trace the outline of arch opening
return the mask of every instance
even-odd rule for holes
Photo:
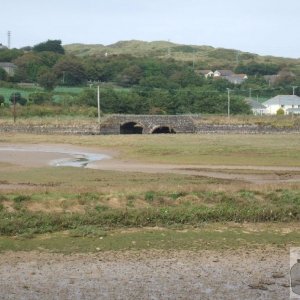
[[[143,126],[135,122],[127,122],[125,123],[120,125],[120,134],[142,134],[143,132]]]
[[[174,134],[176,133],[174,129],[168,126],[159,126],[155,128],[154,128],[152,132],[152,134]]]

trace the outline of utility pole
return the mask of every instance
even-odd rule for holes
[[[294,118],[294,103],[292,106],[292,118]],[[293,95],[295,95],[295,89],[299,86],[292,86],[293,90]]]
[[[62,82],[64,85],[65,81],[65,71],[63,71],[63,75]]]
[[[195,68],[195,50],[193,50],[193,71]]]
[[[236,64],[238,67],[239,63],[239,59],[240,51],[237,51],[236,54]]]
[[[101,121],[100,116],[100,87],[98,84],[97,91],[97,100],[98,116],[99,132],[100,132]]]
[[[227,87],[228,97],[228,120],[230,117],[230,91],[232,91],[228,88]]]
[[[14,124],[16,121],[16,96],[14,92],[13,101],[13,114]]]
[[[7,46],[9,50],[11,46],[11,31],[8,31],[7,34]]]

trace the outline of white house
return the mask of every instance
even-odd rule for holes
[[[296,95],[278,95],[262,103],[266,108],[266,113],[269,114],[274,115],[278,113],[276,112],[280,109],[284,110],[285,115],[286,114],[300,114],[300,97]]]

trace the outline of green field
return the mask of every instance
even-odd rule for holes
[[[21,93],[21,95],[27,99],[28,99],[29,94],[37,92],[42,92],[43,90],[44,89],[37,87],[33,88],[29,88],[13,87],[15,88],[0,87],[0,95],[4,96],[6,101],[8,102],[9,100],[10,95],[15,92]],[[83,87],[62,87],[58,86],[60,87],[56,87],[54,91],[53,90],[54,95],[65,94],[76,94],[80,93],[83,89]]]

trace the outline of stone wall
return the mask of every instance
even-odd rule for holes
[[[54,125],[26,125],[12,124],[0,125],[0,132],[23,133],[45,134],[84,135],[97,135],[101,134],[105,135],[112,134],[121,134],[121,127],[129,123],[135,124],[141,129],[141,133],[146,134],[150,134],[158,128],[163,127],[169,128],[171,130],[175,133],[222,134],[257,134],[280,133],[300,133],[300,128],[276,128],[271,126],[249,125],[226,125],[204,124],[199,123],[200,116],[194,115],[111,115],[102,120],[101,127],[97,124],[87,125],[71,125],[67,126],[58,124]]]
[[[73,135],[95,135],[100,134],[99,131],[99,125],[89,126],[72,126],[50,125],[18,125],[13,124],[9,125],[0,125],[0,132],[18,133],[22,133],[45,134],[52,134]]]
[[[193,118],[188,115],[113,115],[105,119],[105,120],[101,126],[101,134],[120,134],[121,126],[127,123],[135,123],[139,126],[143,128],[143,133],[146,134],[152,133],[153,131],[159,127],[167,127],[172,130],[176,133],[194,133],[196,129]]]
[[[219,125],[209,124],[211,125],[203,124],[200,124],[196,125],[196,133],[219,134],[235,134],[233,133],[240,134],[260,134],[283,133],[300,133],[300,128],[297,127],[293,128],[278,128],[270,126],[252,125]]]

